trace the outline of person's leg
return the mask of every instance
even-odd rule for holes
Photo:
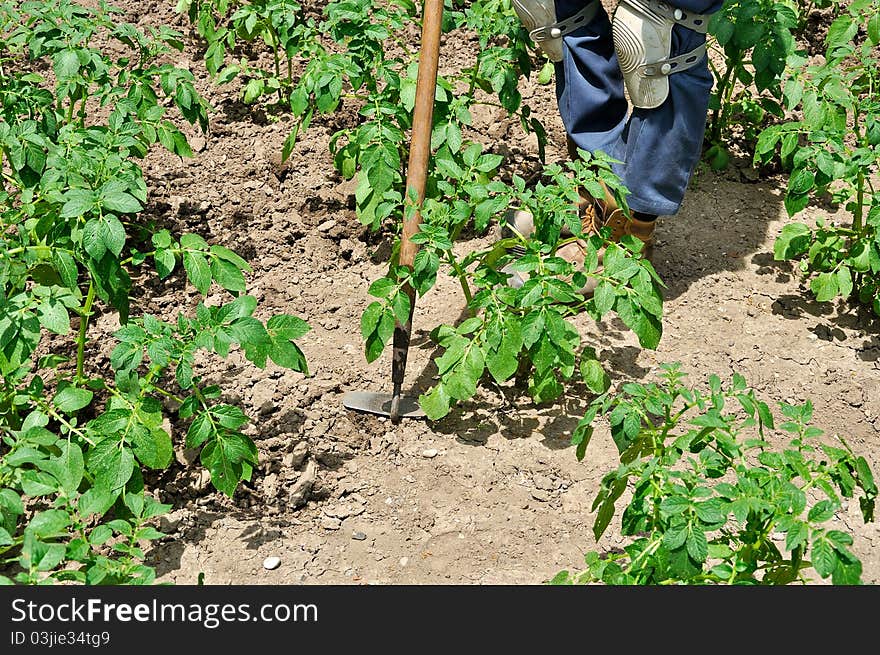
[[[628,106],[624,93],[623,78],[618,65],[611,34],[611,22],[605,9],[600,5],[594,18],[588,23],[563,38],[563,60],[555,63],[556,96],[560,116],[571,143],[590,152],[601,150],[612,156],[619,146],[627,118]],[[568,18],[584,7],[586,0],[556,0],[557,20]]]
[[[557,95],[560,114],[572,144],[589,151],[600,149],[622,162],[614,168],[630,192],[627,201],[631,209],[644,217],[676,214],[681,204],[685,190],[701,153],[709,97],[713,83],[706,57],[692,68],[669,75],[669,95],[659,107],[652,109],[634,108],[629,117],[623,90],[623,82],[612,43],[610,22],[605,11],[600,11],[593,23],[563,38],[565,44],[563,61],[557,64]],[[672,36],[672,57],[687,53],[705,42],[705,35],[675,24]],[[723,0],[674,0],[668,4],[696,13],[711,13],[720,8]],[[582,0],[558,0],[557,14],[561,19],[583,7]]]
[[[669,95],[662,105],[654,109],[634,108],[623,132],[619,148],[612,154],[624,163],[616,165],[616,171],[632,194],[626,199],[632,210],[650,215],[672,215],[678,212],[694,169],[700,158],[713,79],[708,67],[708,58],[704,55],[701,61],[689,69],[669,75]],[[672,57],[682,55],[705,43],[706,35],[675,24],[672,36]],[[723,0],[672,0],[669,4],[695,13],[708,14],[718,10]]]

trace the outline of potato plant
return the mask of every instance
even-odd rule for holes
[[[449,195],[425,202],[422,227],[413,239],[421,245],[412,269],[391,265],[388,276],[371,285],[370,294],[379,297],[366,308],[361,324],[369,361],[379,357],[392,332],[395,319],[405,321],[410,308],[403,286],[409,283],[421,296],[428,292],[435,282],[441,263],[445,263],[460,282],[470,316],[458,326],[440,325],[431,334],[444,351],[436,360],[439,382],[419,400],[429,419],[443,418],[455,402],[471,399],[484,376],[500,384],[513,378],[526,383],[534,402],[549,402],[560,396],[577,371],[594,394],[606,391],[608,379],[589,340],[584,343],[578,330],[569,319],[582,311],[599,321],[613,310],[638,337],[643,348],[656,348],[662,333],[662,282],[649,262],[640,257],[642,242],[625,236],[619,244],[610,242],[608,227],[596,235],[583,235],[575,207],[579,185],[597,194],[603,190],[602,182],[619,196],[623,207],[626,190],[611,170],[611,159],[602,153],[580,152],[581,160],[546,167],[543,178],[532,190],[516,175],[509,185],[497,180],[485,184],[479,181],[479,171],[496,163],[475,144],[465,150],[466,171],[451,170],[455,177],[436,182]],[[538,230],[528,239],[519,234],[458,258],[452,249],[456,236],[472,219],[479,230],[501,209],[518,206],[532,212]],[[557,255],[558,249],[580,238],[584,241],[585,264],[582,270]],[[508,286],[508,274],[500,270],[509,264],[528,279],[519,289]],[[587,299],[576,292],[592,277],[597,284],[594,294]],[[456,166],[453,160],[437,159],[437,170]],[[603,267],[599,270],[599,252],[603,249]]]
[[[596,514],[593,531],[598,542],[615,516],[617,503],[628,493],[621,519],[621,533],[627,540],[622,549],[587,552],[584,571],[562,571],[551,581],[555,584],[601,583],[619,585],[702,584],[779,585],[828,579],[834,584],[851,585],[861,583],[862,562],[852,553],[853,536],[831,521],[844,509],[844,499],[858,500],[864,522],[873,521],[877,487],[866,459],[853,451],[841,436],[830,437],[812,424],[813,407],[809,399],[800,405],[778,403],[784,420],[777,425],[771,410],[738,373],[724,386],[719,376],[710,376],[707,391],[688,385],[679,364],[662,364],[658,381],[644,384],[631,382],[596,399],[573,436],[580,458],[584,458],[598,416],[607,419],[620,456],[620,466],[604,476],[592,507]],[[786,434],[789,443],[781,449],[773,445],[778,434]]]
[[[755,162],[766,163],[778,157],[790,173],[784,203],[789,217],[795,217],[813,200],[826,199],[845,210],[846,219],[833,222],[820,215],[814,226],[799,221],[786,224],[774,245],[775,259],[796,261],[817,301],[824,302],[837,298],[857,300],[869,306],[880,316],[880,190],[876,186],[880,160],[880,99],[877,92],[880,81],[880,4],[875,0],[854,0],[829,27],[825,55],[821,62],[809,65],[804,57],[793,57],[785,89],[786,104],[794,119],[767,128],[761,134],[755,151]]]
[[[145,32],[118,20],[116,9],[105,3],[86,7],[70,0],[0,4],[0,164],[0,436],[0,550],[4,583],[45,584],[64,580],[92,584],[150,583],[156,573],[143,563],[145,543],[162,536],[151,524],[168,508],[145,491],[145,472],[169,468],[175,447],[167,420],[187,426],[186,447],[197,448],[216,488],[231,496],[241,480],[248,480],[257,461],[256,445],[241,431],[249,419],[240,408],[221,402],[222,390],[196,374],[196,356],[201,351],[225,357],[235,344],[255,366],[264,367],[268,361],[307,373],[304,356],[294,341],[310,328],[296,316],[278,315],[263,321],[255,317],[256,300],[245,293],[248,264],[235,253],[196,234],[173,235],[142,217],[148,193],[139,161],[157,144],[180,156],[192,156],[185,137],[172,120],[175,114],[206,129],[209,107],[193,88],[191,72],[161,62],[165,54],[182,48],[178,34],[164,28]],[[203,297],[220,288],[233,298],[219,305],[198,304],[193,317],[180,313],[170,323],[132,307],[132,274],[153,272],[160,280],[187,279]],[[105,312],[116,312],[120,323],[107,374],[93,344],[93,316]],[[123,53],[115,56],[93,44],[100,39]],[[51,77],[33,71],[51,70]]]
[[[781,81],[788,56],[795,51],[795,33],[805,9],[785,0],[726,0],[721,9],[712,16],[709,25],[709,47],[721,58],[723,65],[719,67],[709,58],[710,67],[715,79],[706,134],[707,149],[704,158],[713,169],[725,169],[730,159],[728,150],[730,135],[734,124],[742,126],[746,140],[754,141],[760,128],[764,126],[770,117],[783,117]]]

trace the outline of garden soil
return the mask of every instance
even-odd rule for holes
[[[355,120],[357,107],[344,106],[332,117],[316,120],[283,164],[279,153],[292,121],[239,103],[240,82],[217,88],[207,80],[200,44],[171,2],[122,0],[127,19],[142,26],[168,24],[187,35],[185,50],[170,61],[195,73],[199,89],[214,107],[208,134],[186,126],[196,156],[186,160],[157,149],[143,163],[151,195],[145,218],[178,234],[189,230],[235,250],[251,264],[247,292],[257,297],[262,318],[284,312],[304,317],[313,328],[300,342],[311,368],[308,376],[275,367],[255,368],[236,350],[226,359],[204,358],[197,373],[223,386],[227,402],[239,403],[253,420],[247,429],[259,448],[260,466],[230,499],[214,491],[191,452],[180,449],[172,469],[149,482],[160,499],[174,506],[160,526],[168,535],[147,554],[161,582],[209,584],[536,584],[582,564],[584,551],[623,545],[616,519],[597,544],[592,533],[592,503],[603,475],[617,465],[616,452],[606,425],[601,422],[582,462],[578,462],[569,437],[591,396],[580,386],[552,405],[536,406],[515,386],[486,387],[441,421],[405,420],[398,424],[343,408],[342,395],[351,390],[390,391],[390,350],[372,364],[366,363],[358,325],[370,282],[383,274],[391,245],[359,224],[354,211],[354,184],[335,173],[328,145],[332,133]],[[880,473],[880,333],[877,319],[866,312],[813,301],[796,270],[773,259],[771,246],[788,218],[782,205],[785,178],[751,168],[748,153],[736,153],[730,167],[720,172],[698,168],[678,215],[659,218],[654,263],[665,284],[664,335],[657,350],[644,350],[618,319],[597,324],[584,315],[575,320],[582,333],[591,335],[615,383],[653,380],[661,362],[680,362],[694,384],[704,389],[708,375],[741,373],[767,403],[813,401],[815,420],[829,441],[839,434]],[[459,321],[465,307],[456,280],[441,277],[435,289],[417,302],[405,388],[417,393],[429,389],[435,377],[429,331],[438,324]],[[485,106],[476,110],[473,137],[506,158],[505,170],[527,177],[539,168],[537,141],[500,109]],[[194,308],[200,297],[177,273],[163,284],[147,276],[136,282],[138,309],[167,319]],[[857,502],[851,501],[832,520],[851,534],[868,583],[880,583],[880,527],[862,522]],[[522,93],[549,132],[548,162],[565,160],[565,140],[551,85],[537,85],[534,73]],[[442,41],[440,72],[470,63],[479,43],[460,36]],[[487,235],[458,243],[462,253],[497,237],[497,224]],[[804,217],[835,216],[835,207],[810,207]],[[117,324],[113,313],[100,316],[98,326],[109,334]],[[113,341],[97,338],[89,347],[108,356]],[[183,443],[186,425],[172,425],[176,443]],[[267,556],[280,557],[280,567],[264,570]],[[208,303],[224,301],[219,292]]]

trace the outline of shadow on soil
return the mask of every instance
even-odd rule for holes
[[[666,301],[680,297],[695,281],[721,272],[742,270],[750,256],[766,247],[768,225],[779,218],[783,199],[775,179],[750,167],[747,161],[736,160],[727,171],[715,172],[702,165],[695,173],[681,209],[675,216],[658,218],[653,263],[667,287],[664,294]]]

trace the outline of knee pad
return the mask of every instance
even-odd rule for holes
[[[545,53],[552,61],[557,62],[562,61],[562,37],[591,21],[598,11],[600,4],[600,0],[592,0],[581,11],[570,17],[560,21],[556,20],[555,0],[512,0],[514,10],[523,25],[529,30],[529,34],[538,49]]]
[[[672,32],[674,25],[678,24],[697,32],[706,34],[709,15],[697,14],[676,8],[661,0],[621,0],[614,13],[612,20],[612,38],[627,92],[633,105],[642,108],[656,108],[667,99],[669,91],[669,75],[689,69],[701,61],[706,52],[706,45],[702,44],[693,50],[677,57],[671,57]]]

